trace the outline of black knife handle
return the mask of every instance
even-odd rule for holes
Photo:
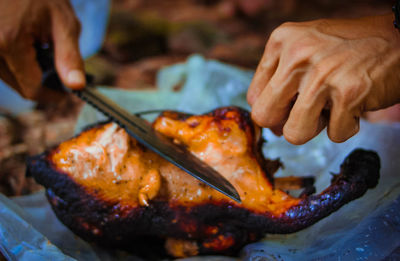
[[[60,79],[56,70],[54,60],[54,54],[52,46],[48,44],[43,44],[36,42],[34,45],[36,52],[36,58],[39,65],[42,71],[42,86],[49,88],[53,90],[65,92],[71,92],[70,88],[66,88]],[[94,78],[91,74],[85,74],[86,78],[87,85],[89,85],[93,82]]]

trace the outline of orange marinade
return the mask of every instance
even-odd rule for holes
[[[170,203],[189,207],[200,204],[220,202],[228,202],[235,205],[239,204],[213,189],[205,185],[172,164],[140,145],[115,123],[110,123],[87,130],[76,137],[61,144],[58,149],[51,157],[57,168],[69,175],[78,183],[82,185],[92,193],[106,201],[132,206],[147,206],[153,200],[166,200]],[[175,119],[164,114],[155,121],[154,128],[179,143],[183,144],[195,155],[215,169],[231,182],[238,192],[243,202],[240,206],[258,213],[269,212],[275,216],[278,216],[292,206],[297,204],[301,199],[291,197],[283,191],[273,188],[256,158],[252,149],[251,139],[238,123],[230,118],[220,119],[208,115],[192,116],[184,120]]]

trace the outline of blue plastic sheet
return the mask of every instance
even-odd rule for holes
[[[7,259],[12,260],[24,260],[28,261],[43,260],[75,260],[63,254],[59,249],[49,242],[50,241],[34,228],[30,222],[31,220],[31,216],[21,209],[10,200],[0,194],[0,236],[1,240],[0,245],[0,250]]]

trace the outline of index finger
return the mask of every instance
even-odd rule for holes
[[[253,105],[261,93],[264,88],[265,88],[278,67],[279,61],[279,45],[271,40],[268,41],[261,60],[258,65],[247,93],[247,101],[252,107]]]
[[[55,55],[55,62],[56,68],[62,82],[68,87],[72,89],[82,89],[86,84],[84,69],[84,64],[79,49],[79,43],[78,43],[80,32],[80,26],[79,22],[75,16],[71,6],[59,6],[55,4],[51,11],[52,13],[52,32]]]

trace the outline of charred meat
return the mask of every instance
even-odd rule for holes
[[[177,257],[216,253],[233,255],[246,244],[259,240],[267,233],[292,233],[311,225],[335,211],[348,202],[362,196],[368,189],[376,186],[379,178],[380,160],[375,152],[356,149],[342,163],[340,173],[334,176],[329,187],[317,195],[303,194],[299,197],[293,197],[274,185],[273,173],[280,167],[278,163],[264,158],[261,153],[261,131],[250,119],[248,112],[236,107],[226,107],[217,109],[207,114],[193,116],[165,110],[153,123],[153,127],[176,142],[185,146],[195,155],[217,170],[235,186],[242,200],[242,204],[238,204],[222,194],[203,184],[183,171],[142,146],[115,123],[103,123],[89,128],[74,138],[45,153],[32,158],[28,164],[28,172],[41,184],[45,186],[48,199],[58,218],[75,233],[84,239],[109,246],[129,248],[135,240],[152,238],[163,241],[169,253]]]

